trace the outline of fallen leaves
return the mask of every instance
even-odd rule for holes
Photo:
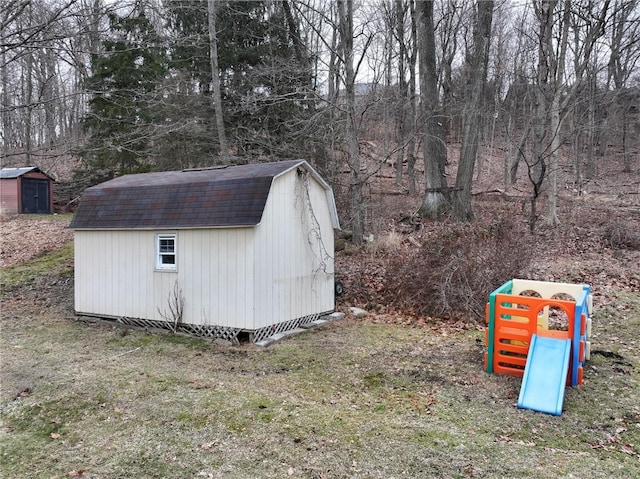
[[[606,436],[606,438],[597,442],[589,444],[589,448],[593,450],[612,451],[617,451],[634,457],[640,458],[640,449],[635,445],[627,442],[623,442],[621,435],[628,431],[626,427],[617,427],[615,432]]]
[[[44,253],[59,248],[73,239],[73,232],[67,228],[69,222],[61,220],[60,217],[52,216],[48,218],[34,217],[27,215],[0,215],[0,222],[2,226],[2,241],[0,245],[0,267],[4,268],[25,262]]]

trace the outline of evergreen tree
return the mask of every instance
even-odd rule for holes
[[[251,154],[283,157],[298,156],[300,144],[308,144],[308,136],[315,133],[307,121],[313,112],[313,106],[309,55],[298,35],[296,20],[285,10],[286,2],[245,1],[241,2],[224,1],[218,3],[216,25],[218,36],[218,60],[222,90],[222,106],[231,148],[241,156]],[[172,32],[171,65],[190,77],[196,91],[208,98],[210,94],[211,75],[206,11],[207,2],[203,0],[195,1],[169,0],[166,4],[169,14],[169,26]],[[210,105],[207,116],[213,119],[213,111]],[[204,107],[200,111],[204,115],[208,108]],[[212,133],[208,136],[212,139],[216,136]]]
[[[158,126],[164,121],[163,94],[162,85],[168,71],[166,54],[156,30],[147,16],[141,3],[137,3],[128,16],[109,15],[111,37],[103,42],[103,51],[92,56],[92,74],[85,84],[92,96],[89,102],[89,112],[83,121],[89,139],[82,152],[87,169],[84,173],[90,176],[92,182],[101,181],[121,174],[148,171],[154,167],[149,148],[158,140],[159,131]]]

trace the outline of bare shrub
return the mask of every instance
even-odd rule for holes
[[[391,231],[380,236],[375,238],[373,242],[367,244],[366,249],[368,253],[375,255],[385,253],[393,253],[399,250],[403,241],[403,236],[395,231]]]
[[[157,308],[158,312],[163,319],[168,323],[170,328],[173,333],[177,333],[178,327],[183,322],[184,304],[185,300],[183,292],[179,285],[177,279],[174,284],[173,292],[169,295],[167,300],[168,310],[161,311],[159,307]]]
[[[480,321],[483,317],[488,294],[509,279],[521,276],[531,261],[533,252],[527,234],[520,234],[511,220],[501,220],[488,225],[469,224],[463,225],[452,225],[448,231],[432,237],[419,248],[393,256],[387,265],[384,283],[386,287],[381,293],[383,301],[405,310],[410,310],[422,315],[451,316],[473,316]]]
[[[610,247],[616,249],[640,250],[640,232],[639,232],[628,224],[624,224],[618,220],[612,220],[604,227],[603,238]]]

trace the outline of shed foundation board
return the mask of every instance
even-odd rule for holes
[[[333,313],[324,315],[320,318],[314,321],[305,324],[295,329],[282,333],[278,333],[264,339],[255,343],[258,346],[267,347],[281,340],[307,331],[312,329],[316,329],[326,325],[334,321],[344,319],[344,313],[335,312]]]
[[[295,322],[290,321],[274,325],[282,330],[269,336],[263,333],[256,338],[256,334],[260,331],[253,331],[237,328],[231,328],[222,326],[181,323],[175,324],[163,321],[105,315],[98,315],[84,312],[76,311],[76,315],[86,320],[94,319],[115,322],[124,326],[143,329],[147,331],[182,333],[196,337],[227,341],[231,343],[238,343],[238,338],[241,333],[249,333],[253,343],[259,346],[267,346],[279,340],[305,332],[311,329],[315,329],[337,320],[343,319],[344,315],[340,313],[325,314],[318,319],[312,320],[308,317],[300,318]]]

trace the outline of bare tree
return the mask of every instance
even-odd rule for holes
[[[104,11],[102,0],[77,0],[45,1],[10,0],[0,4],[0,111],[2,130],[0,137],[0,152],[5,164],[35,164],[54,174],[56,158],[70,154],[79,142],[79,120],[85,111],[87,98],[82,92],[82,83],[87,76],[90,55],[96,52]]]
[[[569,0],[565,0],[561,3],[557,0],[542,0],[534,3],[534,9],[537,22],[538,36],[535,107],[532,120],[533,142],[533,151],[530,159],[527,163],[529,178],[533,189],[530,204],[529,229],[534,232],[538,214],[537,202],[543,191],[543,185],[547,180],[547,224],[554,226],[560,224],[557,212],[557,175],[559,167],[558,157],[563,140],[563,123],[569,112],[579,90],[591,61],[597,41],[603,34],[610,2],[606,0],[597,5],[590,1],[574,4]],[[568,69],[567,59],[570,28],[574,28],[580,35],[574,45],[572,70]]]
[[[423,130],[423,147],[425,167],[425,196],[419,213],[423,216],[433,218],[439,217],[448,205],[448,191],[445,171],[446,151],[442,114],[438,91],[436,63],[436,52],[434,18],[434,2],[430,0],[417,2],[416,6],[417,18],[417,28],[419,43],[419,60],[421,104],[424,121]]]
[[[225,164],[229,162],[229,155],[223,117],[221,88],[220,81],[220,73],[218,63],[218,44],[216,28],[216,0],[208,0],[208,19],[209,41],[209,49],[211,66],[212,88],[212,98],[215,113],[217,136],[219,147],[219,152],[222,163]]]
[[[465,0],[442,0],[434,4],[434,18],[437,18],[436,39],[438,74],[438,86],[442,93],[442,121],[444,128],[444,134],[446,138],[452,135],[457,138],[459,133],[458,123],[461,118],[454,111],[456,102],[455,97],[461,88],[455,86],[454,71],[454,61],[460,54],[459,42],[464,39],[466,32],[465,11],[469,2]]]
[[[604,33],[604,28],[608,13],[610,1],[604,0],[598,9],[591,3],[580,5],[575,13],[571,11],[572,4],[570,0],[565,0],[562,12],[562,26],[559,45],[556,56],[551,54],[553,46],[550,39],[546,40],[549,44],[540,50],[546,61],[550,63],[552,68],[546,72],[553,89],[549,106],[550,128],[552,135],[550,146],[550,163],[548,201],[547,224],[554,226],[559,224],[557,213],[557,187],[558,157],[561,144],[561,131],[562,123],[567,114],[589,66],[597,41]],[[570,85],[565,83],[565,67],[569,25],[572,21],[575,29],[579,29],[583,35],[581,39],[576,42],[576,49],[573,53],[574,57],[574,71],[575,81]]]
[[[607,89],[614,86],[616,93],[615,109],[621,125],[623,160],[623,172],[631,172],[632,168],[631,152],[629,143],[631,135],[629,124],[629,117],[634,104],[634,93],[630,91],[628,83],[632,74],[640,63],[640,3],[636,0],[615,0],[614,13],[611,17],[610,40],[610,54],[608,64]]]
[[[344,107],[346,116],[345,135],[347,151],[347,160],[350,172],[350,195],[352,219],[353,240],[355,244],[361,244],[363,239],[364,227],[363,183],[360,177],[361,164],[356,115],[355,83],[356,73],[354,62],[354,48],[353,41],[354,37],[353,22],[353,0],[341,0],[337,1],[342,62],[345,69],[344,81],[346,102]]]
[[[477,156],[483,94],[486,81],[492,20],[494,4],[492,0],[485,0],[477,2],[477,16],[474,35],[474,44],[469,73],[468,90],[469,94],[465,104],[465,111],[463,123],[463,134],[460,157],[453,196],[453,212],[455,217],[460,220],[469,220],[473,217],[471,205],[471,192],[473,176],[473,171]]]
[[[418,126],[417,116],[418,112],[416,105],[416,66],[418,53],[417,38],[417,21],[414,0],[409,0],[411,33],[410,37],[412,40],[410,48],[407,49],[409,69],[408,90],[407,96],[409,103],[409,119],[410,129],[412,133],[407,144],[407,173],[409,194],[416,194],[416,186],[415,170],[416,158],[416,141]]]
[[[514,18],[510,9],[506,14],[510,16],[510,32],[505,34],[512,39],[509,47],[503,50],[505,54],[509,53],[510,57],[503,60],[507,63],[508,77],[508,89],[502,104],[503,121],[506,141],[508,146],[508,153],[504,159],[504,185],[506,189],[516,182],[519,167],[526,159],[526,147],[530,142],[532,131],[531,119],[533,115],[535,91],[530,71],[535,66],[535,59],[532,54],[536,49],[534,40],[533,23],[530,16],[531,6],[527,2]],[[499,6],[498,11],[504,9]]]
[[[408,190],[410,194],[415,194],[416,190],[415,169],[416,158],[415,153],[417,132],[416,83],[417,42],[416,35],[416,16],[413,0],[394,0],[393,9],[393,29],[388,33],[394,37],[397,44],[397,84],[395,91],[397,100],[394,105],[397,136],[397,152],[395,162],[396,172],[395,176],[396,184],[403,185],[403,170],[405,158],[407,163],[407,176]]]

